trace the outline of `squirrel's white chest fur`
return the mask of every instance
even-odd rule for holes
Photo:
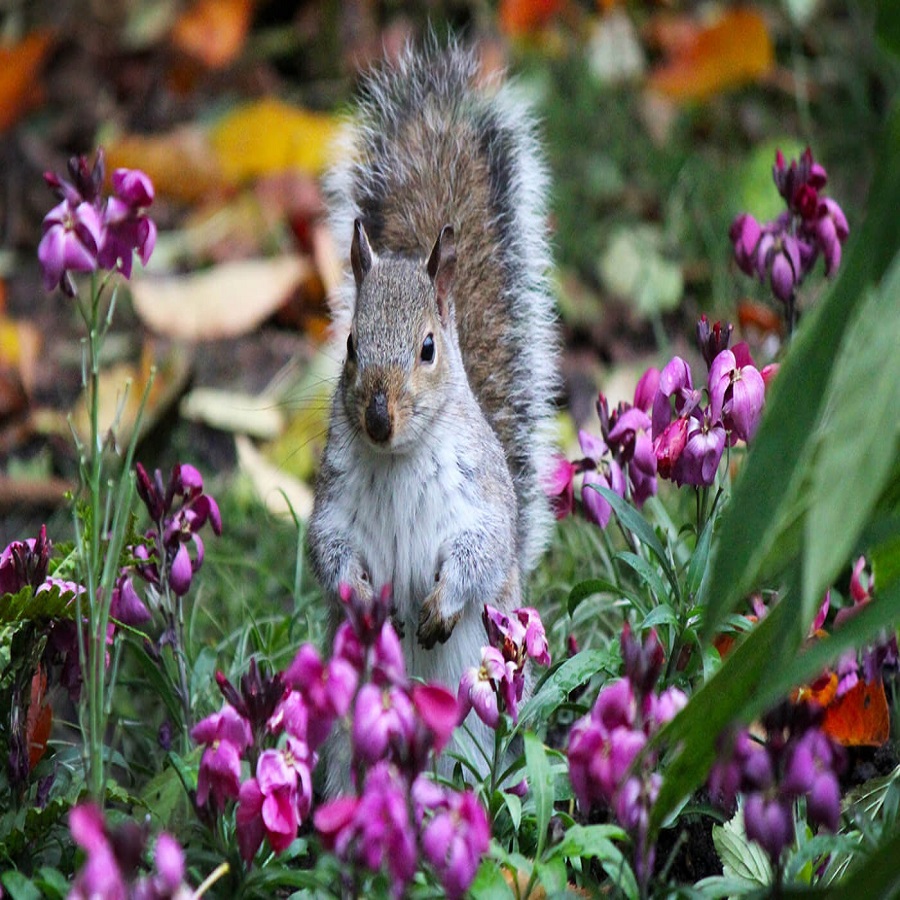
[[[379,452],[367,445],[359,434],[347,441],[341,455],[348,454],[341,494],[340,515],[347,539],[361,552],[376,594],[388,583],[392,589],[395,620],[403,632],[402,639],[408,672],[422,679],[439,681],[454,690],[464,669],[477,664],[486,636],[481,618],[482,604],[467,606],[447,642],[426,651],[419,643],[416,635],[422,603],[435,586],[436,578],[448,549],[457,535],[483,524],[484,508],[483,485],[479,483],[477,461],[466,462],[473,454],[458,431],[449,427],[438,429],[413,452],[397,454]]]

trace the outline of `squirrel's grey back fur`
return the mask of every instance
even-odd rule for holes
[[[454,295],[462,356],[469,381],[483,411],[502,443],[517,495],[518,515],[517,554],[522,575],[529,573],[544,549],[553,520],[541,483],[552,458],[551,419],[556,391],[557,345],[554,312],[547,277],[550,261],[546,230],[547,176],[528,106],[511,85],[475,85],[479,65],[473,53],[454,44],[442,49],[433,38],[424,48],[408,48],[397,62],[366,77],[343,157],[326,182],[333,232],[340,241],[351,238],[354,218],[362,221],[374,251],[425,259],[444,224],[455,229],[458,260]],[[349,278],[333,309],[336,328],[350,327],[356,287]]]

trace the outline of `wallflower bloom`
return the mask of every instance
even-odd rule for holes
[[[419,815],[420,821],[425,818],[425,808],[431,812],[425,820],[421,838],[424,855],[436,872],[447,897],[454,900],[463,896],[473,881],[483,855],[487,852],[490,841],[490,829],[485,811],[473,793],[468,791],[443,791],[438,802],[420,809]]]
[[[733,350],[725,349],[717,355],[710,366],[709,377],[710,408],[711,418],[722,419],[724,426],[731,434],[733,444],[736,439],[751,441],[760,420],[764,403],[765,387],[762,376],[753,364],[747,350],[745,360],[739,363],[735,355],[739,348],[747,345],[739,345]]]
[[[352,730],[354,750],[359,759],[370,764],[382,759],[391,758],[397,761],[404,755],[403,751],[411,742],[415,728],[413,704],[404,689],[394,687],[385,690],[373,684],[364,684],[358,691],[354,713]]]
[[[576,466],[563,457],[559,456],[555,460],[552,468],[547,474],[543,486],[557,520],[562,520],[572,513],[574,508],[574,477],[577,472]]]
[[[493,647],[482,647],[482,658],[480,666],[467,668],[460,679],[457,699],[460,721],[463,721],[473,708],[477,716],[491,728],[495,728],[499,720],[498,690],[502,690],[505,697],[509,695],[510,678],[506,661],[500,651]]]
[[[195,742],[207,745],[202,758],[198,777],[197,802],[200,807],[207,805],[210,792],[218,809],[222,811],[228,798],[237,798],[240,790],[241,758],[244,750],[252,744],[252,733],[249,722],[235,711],[230,705],[225,705],[222,710],[200,721],[191,731],[191,737]]]

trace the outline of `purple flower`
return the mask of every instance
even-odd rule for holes
[[[505,660],[514,664],[520,671],[525,664],[526,656],[545,666],[550,664],[550,656],[544,626],[536,609],[527,607],[515,609],[509,615],[487,604],[486,603],[482,616],[489,642],[494,647],[500,650]]]
[[[779,859],[784,848],[793,841],[795,834],[791,801],[778,797],[768,797],[762,794],[753,793],[746,798],[744,808],[744,823],[747,837],[760,845],[775,863]]]
[[[680,419],[688,416],[700,401],[700,392],[693,389],[690,366],[681,358],[676,355],[661,371],[657,390],[652,406],[652,435],[655,441],[659,437],[673,418],[673,406],[675,416]]]
[[[438,803],[431,802],[427,807],[431,813],[424,825],[421,838],[424,855],[435,871],[447,896],[453,900],[463,896],[473,881],[482,858],[488,849],[490,841],[490,828],[486,813],[473,792],[444,790]],[[419,782],[412,788],[415,792]]]
[[[647,413],[651,411],[654,399],[658,388],[661,375],[660,371],[654,367],[650,367],[644,373],[639,380],[635,389],[633,407]]]
[[[726,349],[719,353],[712,362],[709,373],[710,415],[713,420],[722,419],[724,426],[736,438],[749,442],[755,433],[762,413],[765,394],[765,387],[762,377],[752,362],[742,366],[737,362],[735,352]]]
[[[675,464],[672,474],[673,479],[679,486],[686,483],[698,486],[708,486],[713,484],[725,446],[726,438],[725,428],[720,420],[714,420],[708,409],[702,410],[695,409],[688,421],[685,445]]]
[[[763,231],[756,219],[751,214],[743,213],[736,218],[731,225],[729,235],[733,245],[735,259],[739,267],[745,274],[754,275],[757,267],[756,260],[757,249]]]
[[[38,257],[41,264],[45,289],[50,290],[63,283],[68,271],[87,272],[96,270],[98,263],[98,252],[103,232],[103,224],[99,213],[91,203],[83,202],[74,205],[67,199],[49,211],[43,222],[44,235],[38,247]]]
[[[162,832],[158,837],[154,853],[154,861],[156,870],[158,874],[158,894],[164,897],[172,897],[182,886],[184,878],[185,863],[183,850],[176,840],[169,834]]]
[[[86,900],[101,897],[105,900],[125,900],[128,896],[127,886],[107,834],[101,810],[90,802],[73,807],[69,814],[69,822],[73,840],[86,851],[87,857],[85,863],[73,882],[69,895],[74,900]]]
[[[849,234],[849,227],[842,209],[832,198],[823,198],[817,210],[817,218],[815,222],[815,235],[816,241],[823,254],[825,262],[825,276],[830,276],[836,271],[840,264],[842,252],[842,246]]]
[[[110,270],[118,269],[127,279],[131,276],[133,253],[137,252],[143,265],[147,264],[155,246],[156,238],[156,225],[145,213],[145,208],[154,201],[154,187],[146,174],[137,170],[117,169],[113,175],[113,187],[115,195],[108,199],[104,213],[104,223],[105,227],[102,244],[99,249],[98,260],[101,267]]]
[[[663,478],[672,479],[687,442],[689,419],[685,417],[679,417],[667,425],[655,439],[652,446],[656,461],[657,472]]]
[[[28,584],[36,592],[46,581],[52,544],[47,536],[46,525],[42,525],[37,538],[32,538],[25,541],[12,541],[0,554],[0,594],[16,594]]]
[[[603,528],[608,524],[612,511],[611,505],[592,485],[607,488],[624,498],[626,488],[625,477],[619,464],[612,458],[602,459],[608,450],[604,442],[584,431],[579,431],[579,441],[583,452],[594,468],[586,468],[583,475],[582,500],[586,518]]]
[[[384,689],[368,682],[361,686],[357,694],[352,727],[353,745],[356,757],[366,763],[372,764],[387,757],[391,750],[393,760],[399,761],[413,738],[415,727],[413,704],[405,690],[395,687]]]
[[[412,702],[419,717],[430,731],[434,751],[439,754],[447,744],[459,720],[459,711],[456,697],[444,685],[434,684],[415,684],[412,688]]]
[[[307,739],[314,750],[327,738],[335,719],[346,714],[356,692],[359,676],[357,670],[343,657],[334,655],[325,666],[315,647],[305,643],[299,650],[292,663],[284,673],[284,681],[290,687],[300,692],[306,704],[309,714]]]
[[[211,792],[218,809],[223,810],[227,799],[238,797],[240,786],[240,765],[243,752],[253,741],[250,723],[227,704],[221,711],[202,720],[191,730],[191,737],[195,742],[207,745],[201,760],[197,790],[197,804],[202,807],[206,805]]]
[[[326,848],[334,851],[342,860],[353,865],[360,865],[373,872],[386,868],[392,880],[391,888],[393,896],[400,897],[415,873],[417,861],[415,832],[409,814],[410,805],[407,785],[396,768],[382,760],[371,768],[365,778],[364,789],[360,797],[341,797],[318,808],[312,818]]]
[[[133,627],[140,626],[151,619],[151,614],[136,592],[127,569],[123,570],[113,590],[110,608],[110,616],[125,625]]]

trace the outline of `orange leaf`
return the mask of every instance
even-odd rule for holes
[[[38,102],[40,95],[37,82],[38,74],[52,43],[51,32],[37,31],[31,33],[13,47],[0,47],[0,133],[16,123],[21,116]]]
[[[667,46],[671,58],[650,76],[649,86],[673,99],[681,101],[704,100],[717,93],[756,80],[770,71],[774,57],[773,46],[764,21],[759,13],[744,7],[726,11],[712,26],[699,28],[692,34],[685,34],[682,30],[671,28],[669,33],[678,35]]]
[[[548,24],[559,11],[562,5],[561,0],[501,0],[499,15],[500,24],[503,31],[511,36],[519,36],[533,32]]]
[[[46,703],[47,675],[41,667],[33,676],[31,684],[30,699],[26,722],[26,735],[29,757],[29,768],[33,769],[43,756],[46,751],[52,724],[52,708]]]
[[[244,46],[253,11],[253,0],[197,0],[175,23],[171,36],[175,47],[212,69],[224,68],[236,59]]]
[[[882,680],[878,678],[876,682],[859,681],[856,686],[839,698],[834,699],[826,708],[823,730],[835,740],[846,746],[880,746],[888,740],[890,729],[889,710]]]

